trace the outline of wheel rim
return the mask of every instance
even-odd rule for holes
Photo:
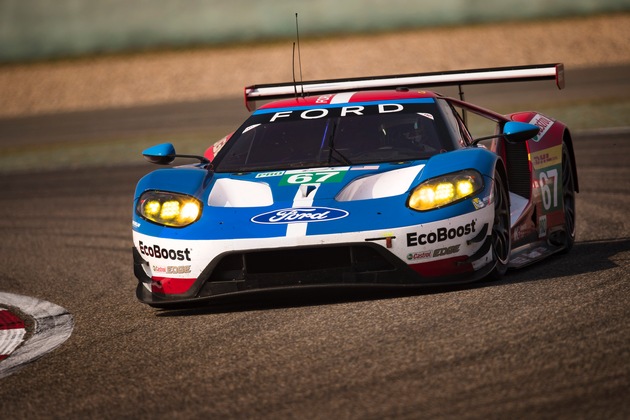
[[[495,178],[495,187],[494,208],[495,212],[492,233],[492,239],[493,253],[498,263],[503,264],[507,264],[511,248],[510,235],[510,221],[509,206],[506,192],[501,179],[498,175]]]
[[[570,157],[565,146],[563,146],[562,169],[563,195],[563,202],[565,218],[565,224],[567,232],[573,239],[575,235],[575,190],[573,174]]]

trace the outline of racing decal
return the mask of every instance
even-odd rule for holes
[[[295,116],[294,112],[299,112],[299,118],[306,120],[320,119],[329,116],[331,109],[335,110],[338,109],[340,117],[344,117],[350,115],[350,114],[360,116],[366,115],[368,106],[360,105],[351,105],[347,106],[337,107],[332,108],[328,107],[316,108],[309,108],[302,110],[294,109],[289,109],[275,112],[271,117],[269,121],[271,123],[286,118]],[[404,111],[404,106],[399,103],[377,103],[375,104],[370,104],[373,109],[375,107],[376,113],[381,114],[394,113]]]
[[[562,166],[562,145],[558,145],[530,153],[530,158],[533,168],[534,186],[538,191],[541,196],[544,213],[562,209],[561,191],[562,187],[561,172]]]
[[[354,166],[350,168],[351,171],[358,170],[378,170],[380,166],[378,165],[365,165],[361,166]]]
[[[460,244],[459,244],[451,246],[437,249],[433,251],[433,257],[445,256],[448,255],[454,254],[459,252],[460,248]]]
[[[152,265],[152,270],[154,273],[169,274],[191,274],[191,265],[179,266],[168,266],[164,267]]]
[[[538,126],[540,129],[539,133],[531,139],[536,142],[539,142],[541,139],[551,127],[553,125],[554,121],[540,114],[536,114],[529,123]]]
[[[142,255],[149,256],[158,259],[162,259],[178,261],[191,261],[190,252],[191,254],[191,249],[187,248],[181,250],[163,248],[158,245],[147,245],[140,241],[139,242],[138,249]]]
[[[542,169],[551,166],[556,165],[561,163],[562,153],[562,148],[561,144],[556,146],[552,147],[535,152],[530,153],[530,157],[532,164],[535,169]]]
[[[307,208],[312,207],[315,196],[321,186],[320,182],[311,184],[305,183],[300,185],[294,197],[292,207],[295,208]],[[308,223],[301,223],[288,223],[287,226],[285,235],[288,237],[302,237],[306,236],[308,225]]]
[[[562,186],[559,174],[559,167],[554,168],[546,171],[540,171],[536,173],[539,183],[540,191],[542,198],[543,209],[547,212],[557,210],[561,208],[562,202],[559,197]]]
[[[256,174],[255,178],[259,178],[276,177],[284,175],[285,171],[275,171],[273,172],[268,172],[260,173]]]
[[[426,251],[411,253],[407,254],[407,260],[412,261],[416,260],[427,259],[432,257],[432,252],[433,251],[430,250]]]
[[[472,202],[473,206],[478,210],[483,208],[487,205],[483,202],[483,200],[477,197],[472,200]]]
[[[325,102],[327,96],[319,96],[321,100],[318,107],[314,109],[311,105],[282,108],[261,108],[255,111],[253,115],[271,114],[269,122],[273,122],[281,120],[285,118],[296,119],[303,119],[307,120],[323,118],[329,116],[335,117],[351,115],[369,115],[395,113],[403,111],[407,105],[434,103],[434,98],[424,98],[402,99],[390,101],[376,101],[347,103],[343,94],[337,94],[343,102],[339,102],[333,98],[327,105]],[[344,95],[353,96],[354,92],[350,92]]]
[[[315,101],[316,104],[328,104],[334,95],[332,94],[325,94],[327,95],[322,95],[318,97]]]
[[[291,170],[285,171],[284,175],[281,179],[279,185],[283,186],[304,184],[309,183],[338,183],[342,181],[349,168],[347,167],[341,167],[339,168],[329,168],[309,169]]]
[[[466,236],[476,232],[475,228],[476,220],[473,220],[469,223],[452,228],[441,227],[428,233],[416,232],[407,233],[406,237],[407,239],[407,247],[414,247],[420,245],[424,245],[442,242]]]
[[[326,104],[345,103],[349,102],[356,92],[342,92],[344,93],[332,94],[327,94],[321,95],[315,99],[315,104]]]
[[[535,233],[537,233],[534,226],[529,222],[526,224],[521,224],[512,229],[512,234],[513,242],[517,242],[522,240]]]
[[[547,217],[548,216],[544,215],[540,217],[539,216],[538,225],[538,234],[539,238],[546,236],[547,232]]]
[[[271,211],[257,215],[251,218],[251,222],[262,224],[282,224],[297,223],[320,222],[336,220],[347,217],[349,213],[344,210],[325,207],[306,207],[304,208],[288,208]]]

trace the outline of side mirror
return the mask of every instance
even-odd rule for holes
[[[531,124],[519,122],[510,121],[504,124],[503,131],[503,135],[506,140],[510,142],[515,142],[526,141],[534,137],[538,134],[540,129],[536,126]]]
[[[209,164],[210,162],[208,159],[202,156],[192,155],[177,155],[174,146],[170,143],[163,143],[144,150],[142,153],[144,157],[148,162],[161,165],[168,165],[177,157],[198,159],[203,164]]]
[[[504,125],[502,134],[494,135],[478,138],[473,141],[472,146],[476,147],[480,141],[496,138],[503,137],[509,142],[517,142],[526,141],[532,138],[538,134],[540,129],[536,126],[531,124],[512,121],[508,121]]]
[[[143,151],[142,153],[144,157],[148,162],[161,165],[167,165],[171,163],[175,158],[176,154],[174,146],[170,143],[163,143],[149,148]]]

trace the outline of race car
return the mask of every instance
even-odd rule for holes
[[[536,112],[518,112],[505,115],[425,89],[429,87],[467,84],[541,80],[555,80],[559,89],[564,86],[563,64],[540,65],[275,84],[254,85],[245,88],[246,104],[250,110],[255,101],[264,101],[236,131],[210,147],[203,156],[177,154],[172,143],[160,144],[142,152],[151,163],[168,166],[145,175],[137,184],[133,207],[134,273],[138,280],[137,297],[143,303],[162,308],[210,300],[217,296],[248,293],[263,290],[324,287],[414,287],[465,283],[487,278],[500,278],[508,268],[522,267],[572,247],[575,239],[575,198],[578,182],[571,135],[564,123]],[[495,127],[492,134],[474,139],[466,125],[469,112],[485,119]],[[175,158],[194,158],[195,162],[171,167]]]

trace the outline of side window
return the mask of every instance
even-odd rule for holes
[[[500,131],[500,127],[497,121],[469,111],[466,114],[466,126],[470,141],[471,141],[477,138],[490,136],[498,134]],[[480,144],[488,148],[493,149],[492,144],[497,141],[493,140],[484,140]],[[456,107],[458,112],[457,116],[463,125],[463,118],[462,116],[465,111],[464,108]]]
[[[454,138],[458,144],[458,147],[465,147],[471,142],[470,136],[461,118],[452,106],[447,101],[438,98],[436,101],[439,106],[447,125],[447,127],[451,134],[452,138]]]

